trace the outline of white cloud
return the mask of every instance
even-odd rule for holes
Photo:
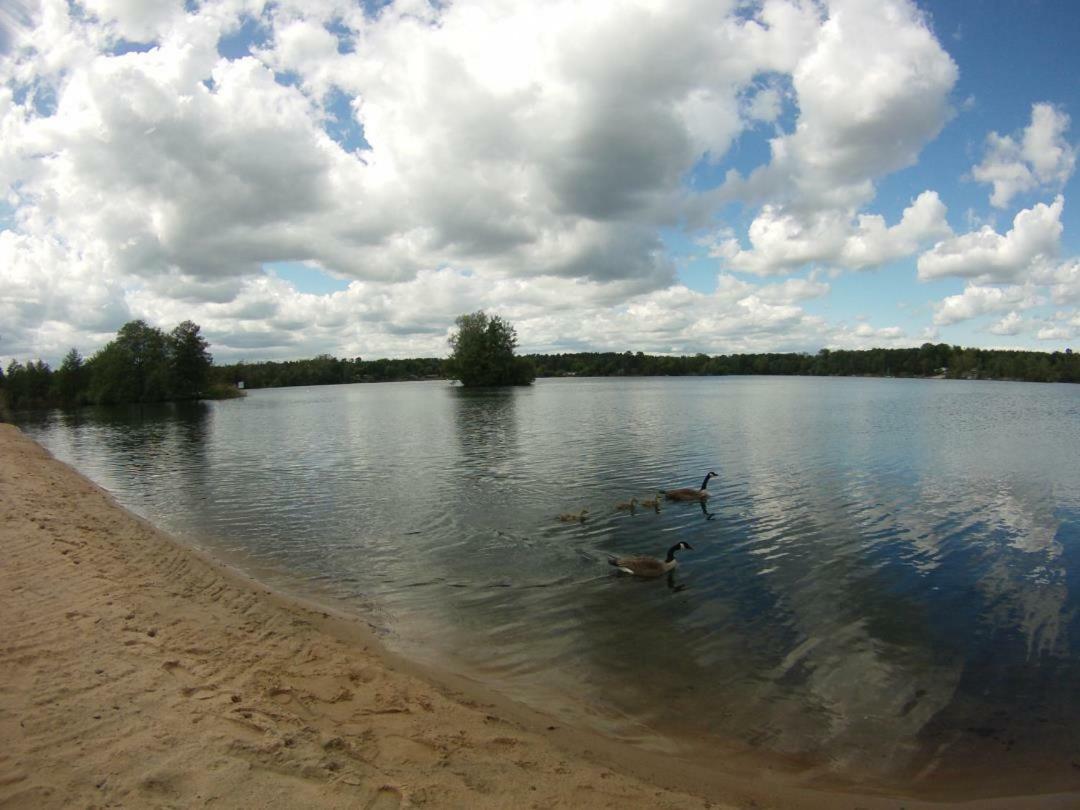
[[[1057,343],[1074,341],[1080,337],[1080,309],[1073,308],[1054,312],[1052,316],[1041,320],[1035,333],[1036,340],[1044,341],[1051,341]],[[1065,347],[1059,346],[1046,347],[1046,350],[1059,350]]]
[[[1051,320],[1040,328],[1035,336],[1040,340],[1067,341],[1074,341],[1080,338],[1080,309],[1072,309],[1070,310],[1062,310],[1054,313]]]
[[[946,208],[934,191],[924,191],[903,213],[900,222],[889,228],[880,215],[863,214],[855,217],[850,213],[828,210],[802,215],[768,205],[764,206],[749,228],[750,250],[741,250],[733,238],[722,240],[712,248],[711,255],[725,259],[730,268],[763,276],[783,274],[810,262],[830,263],[849,269],[868,269],[913,254],[928,243],[952,233],[946,221]]]
[[[908,2],[867,3],[856,0],[837,0],[829,4],[829,15],[791,73],[800,113],[795,131],[771,140],[771,162],[744,178],[732,174],[723,192],[742,199],[777,198],[802,207],[850,208],[865,204],[873,194],[873,179],[912,164],[922,147],[939,132],[949,117],[948,95],[957,79],[957,67],[929,30],[919,11]]]
[[[1036,336],[1039,340],[1050,341],[1066,341],[1074,339],[1077,334],[1076,329],[1065,326],[1047,326],[1038,330]]]
[[[934,323],[940,326],[946,326],[983,315],[1008,309],[1021,309],[1033,307],[1042,303],[1032,286],[1015,285],[1004,287],[969,284],[961,294],[950,296],[935,306]]]
[[[1060,304],[1080,304],[1080,259],[1073,258],[1054,269],[1039,280],[1049,286],[1053,303]]]
[[[324,351],[343,356],[381,357],[445,356],[448,328],[457,314],[481,308],[499,312],[515,324],[524,351],[637,350],[659,353],[711,353],[815,350],[825,343],[865,347],[902,336],[896,327],[855,332],[834,328],[805,312],[798,303],[826,293],[828,285],[812,279],[790,279],[778,284],[757,285],[722,275],[714,293],[701,293],[678,284],[656,291],[635,293],[613,290],[610,283],[555,277],[536,279],[506,278],[494,281],[465,271],[445,268],[422,271],[408,282],[353,281],[346,290],[323,296],[298,293],[288,282],[268,275],[244,281],[238,294],[229,301],[191,305],[147,286],[128,295],[129,306],[155,322],[170,325],[190,316],[202,326],[216,358],[226,360],[311,356]],[[56,346],[61,355],[66,345]]]
[[[849,215],[828,210],[803,216],[790,213],[778,206],[766,205],[750,225],[748,235],[751,246],[749,250],[740,250],[735,239],[725,242],[713,251],[713,255],[724,256],[732,269],[764,276],[784,274],[809,263],[839,258],[851,228]]]
[[[183,16],[184,6],[182,0],[157,0],[150,2],[143,0],[82,0],[83,8],[111,30],[117,37],[134,42],[143,42],[157,39],[163,35],[174,22]]]
[[[1015,311],[1010,311],[1006,316],[993,325],[988,328],[990,332],[997,335],[1008,336],[1019,334],[1024,327],[1024,322],[1022,317]]]
[[[846,267],[858,269],[876,266],[913,254],[926,243],[953,234],[946,220],[946,208],[935,191],[924,191],[903,213],[900,223],[890,228],[886,227],[884,219],[877,215],[860,215],[857,229],[846,240],[839,263]]]
[[[3,270],[3,283],[0,287],[0,321],[6,329],[29,328],[48,321],[66,322],[75,328],[93,332],[114,332],[130,315],[121,284],[100,271],[101,256],[93,253],[74,254],[58,240],[24,235],[7,230],[0,232],[0,266]]]
[[[32,26],[30,7],[30,3],[23,0],[7,0],[0,8],[0,56],[12,49],[17,41],[29,32]]]
[[[792,66],[818,22],[813,8],[767,2],[759,19],[744,19],[724,3],[665,10],[631,2],[618,11],[575,4],[388,6],[375,19],[346,15],[332,34],[324,25],[334,13],[308,14],[286,4],[264,18],[273,36],[255,59],[219,59],[216,42],[238,22],[224,2],[184,14],[182,5],[93,0],[90,22],[73,19],[65,7],[46,15],[11,70],[55,79],[56,113],[43,115],[22,104],[1,156],[8,187],[17,187],[26,227],[43,231],[63,225],[68,245],[104,241],[116,268],[145,276],[178,270],[195,278],[254,274],[265,260],[309,259],[349,278],[408,280],[423,268],[450,263],[497,275],[562,275],[615,280],[633,277],[654,288],[671,282],[672,270],[659,256],[655,228],[678,215],[684,174],[704,152],[721,156],[746,124],[739,111],[739,93],[764,69]],[[326,93],[333,85],[349,96],[371,150],[349,155],[324,133]],[[108,54],[117,37],[158,37],[157,48],[118,57]],[[355,26],[346,35],[351,51],[339,52],[340,24]],[[280,84],[273,71],[297,75],[298,86]]]
[[[969,278],[983,283],[992,281],[1007,282],[1022,280],[1041,268],[1058,253],[1062,230],[1061,217],[1065,199],[1060,194],[1051,205],[1041,203],[1019,212],[1013,220],[1013,228],[1002,236],[988,226],[941,242],[918,258],[918,279],[927,280],[948,277]]]
[[[775,122],[781,114],[783,105],[783,97],[781,91],[774,87],[767,87],[759,90],[751,97],[746,107],[747,114],[750,119],[768,123]]]
[[[1031,122],[1024,130],[1019,140],[993,132],[987,138],[986,154],[982,162],[973,168],[972,175],[978,181],[992,184],[991,203],[998,208],[1005,208],[1015,195],[1041,188],[1060,189],[1072,175],[1076,165],[1076,147],[1065,140],[1064,135],[1069,126],[1069,116],[1046,102],[1032,105]]]
[[[761,299],[767,302],[786,304],[794,304],[806,300],[820,298],[826,296],[830,290],[830,285],[826,283],[813,278],[809,279],[792,278],[780,283],[762,286],[758,289],[758,294]]]
[[[13,211],[0,239],[0,356],[60,356],[73,342],[89,353],[126,319],[141,316],[167,327],[187,317],[201,323],[219,357],[446,354],[445,335],[456,314],[484,307],[508,315],[532,349],[596,348],[719,352],[899,345],[909,340],[898,326],[838,325],[807,314],[802,303],[831,293],[822,273],[786,278],[809,263],[851,269],[877,267],[951,236],[938,194],[922,192],[892,226],[868,208],[878,179],[911,163],[949,118],[948,98],[958,72],[912,2],[764,0],[754,7],[728,0],[676,4],[551,2],[391,3],[371,17],[357,3],[243,0],[143,3],[132,0],[44,0],[28,10],[33,21],[0,43],[0,188]],[[713,245],[729,269],[775,278],[776,284],[751,283],[721,272],[714,293],[698,293],[680,284],[659,233],[665,228],[710,223],[732,199],[753,205],[747,251],[731,235]],[[718,167],[739,141],[772,132],[769,163],[707,191],[691,191],[686,177],[703,163]],[[306,295],[262,270],[276,261],[310,262],[351,286],[333,295]],[[250,18],[263,32],[247,58],[224,58],[217,49]],[[1052,177],[1053,126],[1023,154],[1035,171]],[[337,143],[331,118],[344,112],[370,149]],[[1061,297],[1071,296],[1071,275],[1061,270]],[[124,42],[145,46],[116,56]]]
[[[893,348],[908,347],[916,345],[920,342],[909,337],[902,328],[894,326],[876,328],[867,323],[861,323],[853,328],[841,326],[832,331],[825,346],[831,349],[865,349],[875,347]]]

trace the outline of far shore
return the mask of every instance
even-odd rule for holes
[[[1069,808],[1080,803],[1075,794],[944,802],[861,793],[817,771],[718,754],[709,762],[647,752],[562,723],[491,692],[480,683],[416,665],[386,651],[361,619],[283,596],[174,540],[119,506],[108,494],[9,425],[0,424],[0,759],[0,808],[125,807],[396,808],[838,808]]]

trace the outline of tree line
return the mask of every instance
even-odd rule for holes
[[[366,362],[362,358],[340,359],[325,354],[306,360],[233,364],[215,368],[213,374],[216,382],[251,388],[457,378],[466,386],[514,385],[530,384],[536,376],[531,362],[514,355],[517,339],[515,328],[501,316],[478,312],[459,316],[455,322],[457,328],[448,340],[452,352],[449,358],[382,359]]]
[[[588,352],[557,354],[528,354],[500,361],[512,381],[516,361],[525,361],[529,367],[518,372],[527,381],[531,372],[540,377],[579,376],[685,376],[740,375],[862,376],[1016,380],[1039,382],[1080,382],[1080,355],[1067,350],[1053,353],[969,348],[927,343],[914,349],[822,350],[817,353],[773,353],[677,356],[651,355],[640,352]],[[232,385],[243,381],[246,388],[438,379],[460,379],[467,374],[462,364],[470,362],[468,354],[461,358],[424,358],[389,360],[338,359],[326,354],[307,360],[249,363],[214,366],[212,379]],[[480,379],[486,381],[491,365],[480,365]]]
[[[699,354],[675,356],[634,352],[579,352],[567,354],[525,354],[487,364],[472,362],[470,354],[397,360],[338,359],[325,353],[307,360],[216,365],[212,370],[212,380],[232,386],[242,381],[245,388],[275,388],[347,383],[468,378],[472,367],[478,384],[485,384],[492,368],[503,367],[503,376],[513,381],[515,372],[527,381],[532,373],[539,377],[669,377],[731,375],[787,375],[833,377],[943,377],[951,379],[997,379],[1036,382],[1080,382],[1080,355],[1068,350],[1061,352],[1009,351],[993,349],[968,349],[941,343],[924,343],[921,347],[909,349],[822,350],[816,354],[771,352],[756,354]]]
[[[1051,353],[1031,351],[982,349],[926,343],[919,348],[851,350],[821,350],[817,353],[769,353],[724,355],[660,356],[626,352],[527,355],[534,365],[538,376],[674,376],[700,375],[797,375],[822,376],[941,377],[956,379],[991,379],[1042,382],[1080,382],[1080,356],[1069,350]]]
[[[0,369],[0,409],[14,409],[49,407],[71,407],[90,404],[140,403],[195,399],[211,395],[210,376],[212,357],[198,325],[185,320],[168,333],[137,319],[122,326],[116,337],[88,359],[84,359],[76,348],[71,348],[55,372],[42,359],[23,363],[14,360],[4,369]]]
[[[361,358],[339,359],[327,354],[322,354],[310,359],[285,361],[242,362],[214,366],[210,377],[217,383],[235,386],[243,383],[245,388],[258,388],[436,379],[445,378],[445,360],[440,358],[384,359],[366,361]]]
[[[815,354],[790,353],[672,356],[650,355],[639,352],[589,352],[513,356],[516,337],[512,327],[497,316],[477,318],[478,313],[460,317],[450,358],[377,359],[340,359],[324,353],[312,359],[215,365],[197,325],[187,320],[167,334],[138,320],[121,327],[115,339],[85,361],[73,348],[55,372],[44,361],[13,362],[0,371],[0,414],[5,400],[10,409],[156,401],[230,395],[242,382],[245,388],[255,388],[455,378],[472,384],[527,383],[535,376],[644,376],[767,375],[938,377],[957,379],[998,379],[1043,382],[1080,382],[1080,353],[982,349],[927,343],[914,349],[822,350]]]

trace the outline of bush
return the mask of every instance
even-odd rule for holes
[[[516,332],[511,324],[499,316],[488,316],[483,310],[475,313],[460,316],[456,319],[457,331],[448,339],[453,352],[449,362],[450,374],[466,386],[530,385],[535,378],[535,370],[531,362],[523,358],[515,357],[514,353],[517,343]]]

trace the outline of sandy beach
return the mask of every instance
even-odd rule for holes
[[[0,426],[0,737],[0,807],[191,807],[732,808],[736,807],[863,808],[937,807],[941,804],[841,792],[813,775],[730,761],[711,765],[641,752],[568,727],[484,690],[482,685],[419,668],[386,652],[363,621],[285,598],[180,544],[117,505],[108,494],[7,424]],[[970,807],[1075,807],[1070,796],[971,802]]]

